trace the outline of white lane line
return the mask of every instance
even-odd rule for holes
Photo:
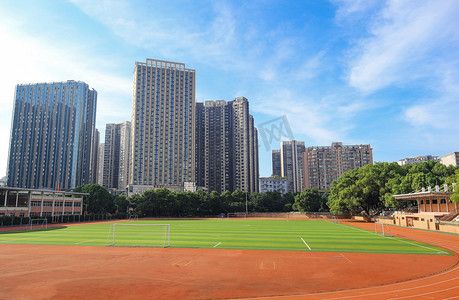
[[[371,292],[371,290],[376,288],[379,286],[368,287],[364,288],[339,291],[323,292],[311,294],[301,294],[286,296],[275,296],[259,297],[256,299],[275,299],[290,298],[288,299],[298,298],[302,299],[306,296],[329,295],[345,292],[354,292],[361,291],[370,290],[370,293],[364,293],[345,296],[336,297],[332,298],[321,298],[329,300],[348,299],[353,299],[361,297],[367,298],[371,296],[387,294],[417,289],[421,289],[428,286],[431,286],[455,280],[458,278],[456,277],[442,281],[429,284],[427,284],[414,287],[398,289],[399,290],[391,290],[380,292]],[[440,276],[451,271],[451,270],[444,273],[441,273],[428,277],[402,282],[392,284],[384,285],[386,287],[401,285],[412,282],[426,280],[424,279],[429,279],[432,277]],[[243,299],[250,299],[248,298],[240,298]]]
[[[437,293],[450,290],[459,288],[459,286],[455,286],[455,287],[448,288],[434,291],[421,294],[412,295],[408,296],[399,297],[395,298],[389,298],[386,300],[393,300],[397,299],[412,298],[422,296],[433,294],[437,294]]]
[[[74,243],[75,244],[79,244],[93,241],[95,240],[88,240],[86,241],[85,241]]]
[[[354,263],[344,255],[341,253],[340,254],[340,255],[351,263]]]
[[[221,243],[220,241],[219,243],[212,247],[214,247],[214,248],[220,245]]]
[[[310,251],[311,249],[308,244],[307,244],[303,238],[301,238],[301,239],[305,245],[309,248]]]

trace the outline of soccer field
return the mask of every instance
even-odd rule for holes
[[[449,251],[433,246],[394,237],[384,237],[373,232],[342,224],[323,221],[287,220],[222,219],[201,219],[199,220],[144,220],[132,222],[120,221],[114,223],[147,225],[145,224],[170,224],[170,247],[177,248],[208,248],[266,250],[297,251],[341,252],[404,254],[453,255]],[[8,232],[0,233],[0,244],[74,245],[81,246],[107,246],[113,239],[113,223],[79,225],[40,230]],[[116,225],[115,245],[128,246],[161,246],[168,228],[163,226],[120,226]]]

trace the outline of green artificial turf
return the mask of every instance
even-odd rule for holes
[[[130,222],[122,221],[113,223],[135,224],[170,224],[170,247],[177,248],[210,248],[295,251],[344,252],[407,254],[449,255],[453,254],[446,250],[433,246],[394,237],[384,237],[373,232],[350,226],[324,221],[284,220],[218,219],[204,219],[200,220],[143,220]],[[42,230],[23,231],[0,233],[0,244],[74,245],[83,246],[105,246],[112,243],[113,235],[108,233],[113,230],[112,223],[103,223],[53,228]],[[122,226],[116,225],[115,246],[163,246],[166,228],[162,226]]]

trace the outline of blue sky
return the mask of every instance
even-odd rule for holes
[[[313,0],[305,1],[151,1],[131,0],[99,1],[89,0],[47,1],[3,0],[0,5],[0,138],[4,141],[0,146],[0,177],[6,172],[12,110],[15,84],[73,80],[82,80],[98,91],[97,127],[103,134],[106,123],[122,122],[130,119],[132,92],[132,74],[135,62],[150,58],[181,62],[197,71],[196,100],[231,100],[239,96],[247,97],[257,125],[283,116],[287,118],[295,139],[305,141],[306,146],[329,145],[337,140],[347,144],[371,144],[375,161],[396,161],[405,157],[430,154],[442,155],[459,150],[459,20],[459,0],[429,1]],[[273,140],[268,151],[260,142],[260,176],[271,175],[270,149],[278,149],[280,141]]]

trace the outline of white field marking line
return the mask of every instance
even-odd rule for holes
[[[39,236],[36,237],[22,238],[7,240],[2,241],[1,239],[0,242],[0,243],[4,242],[8,242],[22,240],[33,239],[37,239],[46,237],[57,236],[61,236],[65,234],[57,234],[55,235]]]
[[[413,295],[409,296],[406,296],[394,298],[389,298],[386,300],[391,300],[400,299],[416,297],[432,294],[441,292],[445,291],[459,288],[459,286],[455,286],[455,287],[448,288],[440,290],[438,290],[426,293]]]
[[[362,297],[366,297],[370,296],[375,295],[385,294],[393,292],[399,292],[423,288],[444,283],[459,279],[459,277],[454,277],[449,279],[428,284],[424,284],[419,286],[407,288],[403,288],[398,290],[393,290],[389,291],[358,295],[346,296],[331,298],[327,298],[328,300],[339,299],[353,298]],[[257,297],[257,299],[276,299],[287,298],[302,297],[312,295],[323,295],[340,293],[345,292],[355,292],[369,290],[377,288],[382,286],[372,286],[374,287],[369,287],[357,289],[353,289],[331,292],[326,292],[310,294],[301,294],[286,296],[275,296],[261,297]],[[433,278],[446,275],[447,274],[459,270],[459,265],[457,265],[451,269],[450,269],[445,272],[435,274],[431,276],[395,283],[383,285],[385,287],[398,286],[403,285],[409,283],[421,281],[427,281]],[[347,226],[354,229],[358,230],[360,229],[354,227],[343,224],[338,224],[340,225]],[[455,297],[447,299],[455,299]],[[244,299],[249,299],[248,297]]]
[[[354,263],[344,255],[341,253],[340,254],[341,256],[351,263]]]
[[[213,246],[214,248],[220,245],[221,243],[220,241],[219,243]]]
[[[74,243],[75,244],[79,244],[93,241],[95,240],[88,240],[86,241],[85,241]]]
[[[305,245],[309,248],[310,251],[311,249],[308,244],[307,244],[303,238],[301,238],[301,239]]]
[[[459,299],[459,296],[455,296],[448,298],[444,298],[443,300]]]
[[[406,243],[416,246],[428,249],[438,253],[443,253],[447,254],[449,253],[438,249],[434,249],[429,247],[424,246],[415,244],[410,242],[399,239],[398,239],[391,237],[386,237],[392,239],[393,239],[393,240]]]
[[[399,239],[398,239],[391,237],[385,237],[388,238],[393,239],[393,240],[410,244],[416,246],[428,249],[435,252],[438,252],[447,254],[447,252],[420,245],[415,244],[410,242]],[[381,235],[374,233],[370,231],[365,230],[353,227],[348,225],[337,223],[339,225],[346,226],[353,229],[365,232],[369,234],[373,234],[379,236]]]

